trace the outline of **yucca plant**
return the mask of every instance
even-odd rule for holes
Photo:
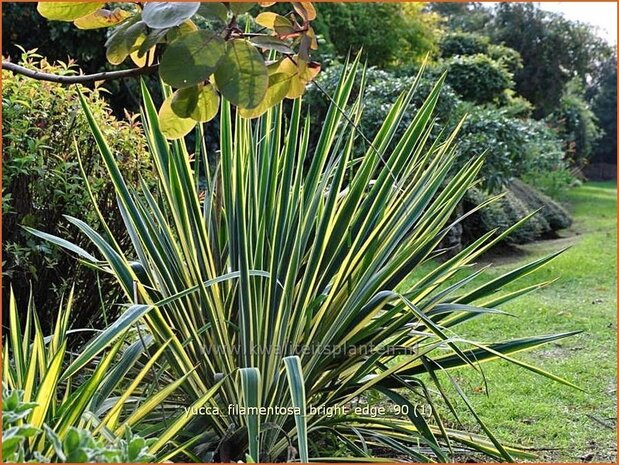
[[[570,383],[510,357],[513,353],[568,336],[563,334],[487,343],[463,340],[455,331],[457,324],[497,312],[497,306],[547,283],[507,293],[499,292],[504,286],[546,264],[556,253],[475,287],[483,269],[463,278],[460,273],[513,229],[499,236],[492,231],[417,279],[409,288],[401,288],[404,279],[440,253],[439,245],[453,224],[449,220],[464,193],[476,183],[482,159],[471,160],[453,176],[455,131],[429,143],[433,114],[444,78],[438,82],[400,139],[394,136],[420,78],[395,102],[376,137],[368,142],[356,129],[364,108],[361,94],[351,98],[351,90],[358,68],[358,59],[344,68],[330,108],[320,128],[311,128],[298,99],[287,112],[280,104],[254,121],[234,115],[228,102],[222,102],[218,162],[209,164],[201,129],[197,130],[198,149],[191,155],[183,141],[167,142],[161,133],[152,99],[143,87],[143,123],[160,182],[157,191],[130,189],[86,104],[84,109],[118,195],[118,204],[134,247],[123,251],[104,226],[100,234],[78,219],[68,218],[91,239],[100,258],[46,234],[36,233],[79,254],[82,259],[114,275],[132,303],[120,320],[93,340],[67,370],[70,377],[116,340],[133,324],[142,320],[166,359],[165,377],[182,381],[178,406],[209,407],[174,436],[188,457],[195,460],[292,460],[297,454],[301,461],[335,459],[322,443],[332,437],[344,445],[336,460],[395,456],[422,461],[447,461],[467,449],[509,461],[523,452],[501,444],[476,414],[462,390],[451,380],[483,432],[482,436],[448,426],[436,407],[430,419],[420,415],[414,405],[451,404],[440,382],[449,382],[449,370],[462,366],[478,371],[480,363],[500,358],[562,382]],[[351,409],[373,396],[405,413],[398,418],[375,416]],[[357,143],[365,146],[365,156],[354,158]],[[320,131],[316,144],[310,144],[310,132]],[[160,441],[152,451],[167,451]],[[233,407],[261,407],[263,412]],[[155,433],[158,425],[148,425],[147,431]]]
[[[164,422],[164,426],[157,429],[158,433],[170,436],[183,427],[190,418],[182,418],[175,422],[166,422],[165,418],[174,416],[167,401],[183,381],[183,377],[168,383],[164,376],[160,381],[161,390],[154,393],[144,389],[142,380],[163,369],[160,359],[166,347],[166,343],[154,349],[151,335],[135,335],[141,329],[136,325],[79,370],[66,371],[74,355],[69,350],[69,339],[72,334],[94,330],[69,328],[73,304],[73,290],[59,307],[52,335],[44,335],[32,297],[25,308],[20,310],[11,289],[9,307],[9,328],[4,336],[3,391],[9,401],[3,403],[3,420],[10,419],[3,432],[4,459],[20,458],[16,461],[86,461],[84,450],[97,454],[98,460],[104,458],[108,461],[142,461],[155,459],[147,452],[156,439],[147,442],[132,433],[130,426],[139,419]],[[25,326],[20,323],[20,312],[25,318]]]

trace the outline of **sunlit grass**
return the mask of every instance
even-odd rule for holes
[[[456,378],[469,388],[470,398],[486,423],[497,431],[500,438],[508,442],[539,450],[540,459],[563,461],[614,461],[616,457],[616,280],[616,185],[612,183],[589,183],[569,191],[563,198],[574,217],[574,225],[557,240],[543,241],[520,247],[517,260],[509,257],[493,257],[494,266],[487,274],[487,279],[494,278],[507,270],[567,246],[568,250],[544,268],[520,280],[517,286],[526,286],[542,280],[559,278],[554,284],[509,303],[502,308],[516,317],[490,316],[462,326],[462,333],[470,338],[482,340],[579,330],[584,333],[549,345],[543,350],[519,355],[520,359],[534,363],[551,372],[559,374],[582,388],[581,392],[536,376],[507,363],[500,362],[483,365],[489,396],[485,395],[484,379],[472,373],[456,372]],[[464,416],[463,422],[473,426],[473,421]]]

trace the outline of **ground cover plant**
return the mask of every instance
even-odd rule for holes
[[[254,461],[399,457],[422,461],[449,460],[473,450],[501,460],[533,456],[499,441],[477,413],[449,370],[460,369],[479,373],[484,362],[498,359],[570,386],[567,382],[511,355],[575,334],[569,331],[550,335],[497,339],[488,334],[484,343],[460,337],[457,326],[502,313],[497,307],[550,283],[546,280],[504,293],[496,292],[554,259],[558,251],[476,285],[484,270],[463,276],[479,256],[527,221],[528,217],[500,234],[492,231],[402,287],[408,275],[444,252],[438,247],[453,225],[452,215],[466,192],[477,184],[483,157],[473,158],[451,177],[458,128],[431,141],[432,115],[441,91],[442,76],[403,133],[397,131],[421,78],[397,99],[371,143],[354,128],[363,117],[363,92],[350,96],[357,74],[358,60],[343,68],[331,105],[320,128],[312,128],[299,99],[289,110],[278,104],[255,120],[244,119],[222,99],[219,163],[212,165],[203,147],[190,154],[183,140],[168,142],[160,129],[155,105],[144,86],[142,123],[159,182],[155,189],[129,187],[85,99],[83,108],[118,196],[118,206],[133,245],[121,248],[102,217],[99,232],[78,218],[67,218],[93,243],[89,251],[48,233],[29,229],[34,234],[63,247],[117,280],[128,306],[122,315],[82,348],[63,373],[63,379],[71,379],[129,337],[128,331],[140,331],[152,337],[148,350],[157,354],[157,368],[152,376],[144,366],[124,368],[128,379],[140,379],[141,390],[158,396],[159,383],[174,385],[174,393],[164,388],[166,408],[143,413],[119,412],[112,424],[127,424],[141,437],[158,439],[147,451],[160,459],[207,461]],[[463,408],[474,416],[479,433],[446,422],[439,405],[458,414],[444,384],[455,390]],[[392,410],[385,416],[374,416],[368,408],[383,405]],[[320,132],[316,146],[307,144],[314,129]],[[430,415],[420,415],[418,406],[424,406]],[[201,165],[207,182],[198,179]],[[203,143],[200,125],[195,138]]]

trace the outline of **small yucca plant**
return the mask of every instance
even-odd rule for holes
[[[161,369],[159,361],[167,345],[154,348],[151,335],[137,336],[135,331],[141,331],[136,325],[95,357],[78,370],[67,370],[73,356],[69,348],[69,338],[74,334],[93,330],[81,329],[69,329],[74,302],[73,290],[59,306],[52,334],[46,336],[43,332],[32,297],[20,310],[11,288],[9,307],[9,328],[3,338],[4,361],[2,374],[3,388],[9,401],[3,403],[3,426],[3,460],[16,462],[33,461],[99,461],[83,457],[86,451],[110,455],[104,461],[143,461],[152,459],[145,446],[157,443],[156,437],[148,441],[132,434],[130,426],[142,418],[163,419],[170,407],[166,400],[184,380],[183,376],[170,384],[163,378],[159,381],[160,391],[153,393],[144,388],[143,380]],[[185,425],[189,418],[158,428],[156,433],[171,436]]]
[[[441,78],[400,139],[393,139],[419,80],[396,101],[371,145],[360,137],[355,127],[363,115],[362,97],[350,98],[358,62],[344,69],[331,106],[320,128],[313,128],[302,116],[302,103],[297,99],[288,113],[279,105],[252,122],[233,115],[229,103],[222,102],[219,162],[211,167],[203,150],[192,159],[183,141],[167,142],[159,129],[155,106],[144,88],[143,123],[160,182],[157,191],[129,189],[87,105],[84,109],[117,192],[119,205],[134,248],[122,251],[104,224],[101,235],[78,219],[68,218],[91,239],[101,259],[48,235],[43,236],[78,253],[84,259],[116,276],[132,305],[118,321],[91,342],[68,370],[70,376],[120,337],[135,322],[144,321],[158,348],[165,345],[162,377],[183,381],[175,398],[180,406],[210,407],[211,415],[195,415],[185,428],[173,435],[179,450],[197,461],[249,459],[261,462],[291,458],[326,460],[320,445],[324,438],[336,438],[345,448],[338,460],[354,456],[369,460],[377,448],[382,454],[422,461],[448,461],[456,451],[475,450],[506,461],[521,451],[503,446],[478,418],[461,390],[454,384],[484,432],[483,436],[446,427],[437,407],[428,420],[414,406],[443,402],[440,373],[461,366],[477,370],[479,364],[499,357],[555,379],[560,379],[511,358],[512,353],[567,336],[563,334],[482,344],[457,337],[456,325],[498,310],[497,306],[546,283],[509,293],[495,294],[507,284],[547,263],[556,253],[474,288],[481,271],[462,279],[458,273],[507,234],[488,233],[402,290],[401,283],[424,263],[442,253],[438,247],[452,225],[448,222],[464,193],[475,184],[483,159],[473,159],[452,176],[454,132],[431,142],[432,115],[443,82]],[[377,395],[406,414],[396,418],[344,411],[361,399]],[[155,435],[161,422],[146,420],[142,429]],[[354,158],[356,144],[365,144],[365,156]],[[231,408],[235,406],[264,408],[263,413]],[[320,131],[316,145],[310,144],[310,131]],[[151,451],[161,454],[166,452],[161,441]]]

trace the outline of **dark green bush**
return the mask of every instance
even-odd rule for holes
[[[490,45],[488,37],[478,34],[463,32],[451,32],[441,37],[439,44],[440,52],[442,57],[447,58],[460,55],[465,55],[486,54]]]
[[[44,422],[42,430],[24,422],[26,418],[37,405],[35,402],[23,402],[24,391],[8,388],[3,382],[2,389],[2,455],[3,463],[50,463],[146,463],[153,462],[154,457],[148,453],[148,448],[156,439],[147,440],[134,434],[128,428],[124,439],[95,440],[92,433],[93,425],[88,429],[69,428],[63,441],[56,432]],[[47,456],[36,451],[32,452],[26,444],[31,439],[41,443],[51,451]]]
[[[483,108],[473,107],[469,109],[469,115],[462,128],[461,137],[459,147],[461,165],[470,159],[485,154],[486,158],[483,171],[484,181],[484,186],[487,190],[495,192],[500,190],[507,180],[516,175],[522,168],[526,141],[527,135],[522,132],[522,125],[520,120],[507,116],[503,111],[492,108]]]
[[[532,170],[527,172],[522,175],[522,180],[552,198],[558,196],[568,188],[577,185],[581,182],[569,168],[565,167],[561,167],[554,170]]]
[[[486,161],[481,173],[484,180],[481,190],[470,191],[465,199],[465,209],[477,205],[488,197],[487,191],[500,192],[514,177],[525,176],[533,183],[547,188],[553,193],[570,183],[571,179],[565,165],[560,141],[556,135],[544,122],[514,117],[513,113],[519,113],[511,106],[502,108],[482,107],[462,102],[449,86],[444,86],[437,110],[437,131],[445,127],[452,127],[464,113],[469,114],[460,133],[457,149],[459,153],[457,169],[470,159],[486,153]],[[412,79],[401,71],[401,75],[372,68],[367,71],[367,81],[365,91],[365,108],[360,129],[371,139],[386,116],[389,105]],[[541,205],[530,201],[519,192],[508,189],[505,197],[463,224],[463,238],[469,241],[495,227],[504,230]],[[557,221],[551,216],[561,209],[544,195],[543,200],[550,218],[546,218],[545,214],[538,214],[509,238],[512,243],[527,243],[569,224],[569,217],[565,216],[561,221]],[[321,121],[324,117],[328,100],[315,86],[308,91],[306,99],[311,103],[311,113],[315,121]],[[333,66],[323,72],[318,82],[331,95],[341,67]],[[416,107],[429,90],[433,78],[423,78],[412,106]],[[555,178],[559,173],[565,177],[555,179],[552,186],[547,178],[552,174]],[[408,122],[415,111],[412,107],[405,118]]]
[[[465,219],[463,223],[463,232],[462,243],[467,244],[489,231],[495,229],[503,231],[529,213],[524,205],[507,190],[504,197],[478,212]],[[520,244],[530,242],[538,238],[543,228],[538,215],[532,218],[506,239],[508,243]],[[471,189],[462,200],[465,212],[488,200],[490,195],[479,189]]]
[[[515,73],[523,67],[523,63],[522,58],[519,52],[507,46],[494,44],[489,44],[486,54],[492,59],[496,61],[507,69],[511,74]]]
[[[601,74],[600,64],[611,55],[614,47],[599,35],[591,25],[581,21],[571,21],[559,13],[555,12],[545,11],[532,2],[498,2],[491,12],[492,18],[486,23],[484,30],[494,43],[503,44],[516,50],[522,55],[523,67],[515,74],[516,88],[517,92],[535,105],[535,118],[542,118],[547,116],[560,106],[560,100],[569,81],[575,77],[583,82],[595,82]]]
[[[594,148],[594,153],[591,161],[599,163],[603,163],[616,164],[617,160],[617,58],[615,53],[611,58],[604,62],[601,66],[604,73],[595,88],[595,94],[592,99],[591,104],[592,109],[597,119],[602,135],[597,141]]]
[[[523,176],[529,173],[543,173],[566,168],[560,141],[555,134],[546,124],[530,119],[523,119],[512,117],[510,108],[501,108],[470,106],[463,110],[469,115],[463,126],[458,147],[462,164],[472,157],[486,153],[486,160],[482,174],[484,178],[484,188],[492,192],[498,192],[511,178]]]
[[[483,54],[477,54],[468,56],[455,56],[445,61],[445,68],[448,72],[447,77],[447,82],[463,99],[477,103],[487,103],[497,100],[505,90],[512,88],[514,84],[512,74],[500,63]]]
[[[364,114],[361,120],[360,127],[364,134],[371,140],[383,123],[390,107],[399,95],[410,86],[412,81],[418,70],[413,67],[408,67],[397,72],[385,71],[373,67],[366,70],[366,76]],[[455,92],[446,84],[442,89],[435,113],[439,124],[436,132],[458,116],[456,110],[461,103]],[[420,107],[431,90],[438,76],[437,70],[429,70],[421,78],[417,92],[413,97],[410,110],[405,114],[400,128],[403,129],[411,121],[415,114],[415,110]],[[329,104],[329,100],[317,86],[310,84],[305,100],[309,105],[313,120],[317,122],[323,120]],[[329,66],[319,75],[318,84],[328,95],[333,95],[342,66],[334,63]],[[358,77],[353,93],[356,95],[359,91],[360,80]]]
[[[552,236],[557,231],[569,227],[571,223],[571,218],[565,209],[556,202],[520,180],[515,179],[507,183],[504,196],[487,207],[465,219],[463,223],[463,243],[469,243],[481,235],[496,228],[503,231],[527,215],[537,210],[541,210],[518,229],[508,236],[506,242],[514,244],[523,244],[542,238]],[[463,201],[464,210],[467,211],[488,200],[489,195],[481,190],[476,188],[468,191]]]
[[[568,85],[560,101],[560,105],[548,118],[549,123],[555,127],[564,144],[564,150],[571,165],[579,167],[585,166],[591,156],[593,147],[601,135],[597,123],[597,119],[584,98],[584,91],[581,84],[574,79]]]
[[[483,188],[497,192],[510,178],[530,175],[529,179],[540,178],[546,173],[565,169],[560,141],[554,133],[545,123],[517,116],[530,110],[527,102],[517,97],[510,97],[509,105],[501,108],[479,106],[461,101],[453,89],[447,85],[442,88],[436,111],[437,123],[434,134],[445,128],[452,128],[464,114],[469,114],[460,133],[458,146],[460,166],[471,158],[486,153],[486,161],[481,173],[484,180]],[[386,117],[388,108],[411,81],[416,69],[401,70],[397,73],[371,68],[366,73],[364,116],[361,121],[361,130],[371,140]],[[413,117],[414,111],[428,94],[439,72],[435,67],[422,77],[410,111],[405,115],[402,127]],[[313,119],[318,122],[324,119],[329,100],[316,86],[311,86],[306,97]],[[320,87],[332,95],[342,66],[332,65],[322,72],[318,80]]]
[[[540,209],[541,215],[548,224],[551,230],[555,231],[567,228],[572,224],[571,217],[564,207],[547,196],[518,179],[513,179],[508,186],[508,190],[523,202],[531,211]]]
[[[423,3],[341,2],[321,2],[316,4],[317,16],[314,26],[317,33],[324,37],[325,43],[320,46],[334,52],[335,56],[340,57],[363,50],[369,65],[376,65],[381,67],[414,63],[422,60],[427,53],[433,53],[436,48],[436,37],[438,30],[438,18],[423,11]],[[318,53],[324,52],[319,49]]]
[[[3,313],[8,305],[8,288],[12,286],[19,301],[27,301],[31,283],[45,325],[57,307],[57,299],[72,283],[76,282],[76,326],[83,327],[102,322],[96,319],[107,318],[100,308],[97,274],[81,265],[66,254],[33,237],[22,229],[20,225],[58,232],[80,243],[85,241],[64,219],[63,215],[85,217],[96,222],[98,217],[91,205],[79,166],[77,152],[79,151],[89,185],[97,199],[99,207],[112,226],[114,234],[122,241],[129,241],[116,206],[114,190],[107,179],[92,137],[80,108],[77,88],[35,80],[3,71],[3,132],[3,266]],[[82,89],[106,130],[108,138],[125,174],[132,183],[137,183],[139,175],[149,180],[151,163],[145,156],[144,140],[137,120],[131,116],[128,122],[115,119],[103,98],[104,88],[94,90]],[[23,65],[59,74],[75,73],[71,66],[51,65],[36,54],[23,53]],[[114,300],[113,287],[106,284],[105,276],[101,275],[102,292],[108,303]],[[108,305],[106,312],[114,311],[115,307]]]

